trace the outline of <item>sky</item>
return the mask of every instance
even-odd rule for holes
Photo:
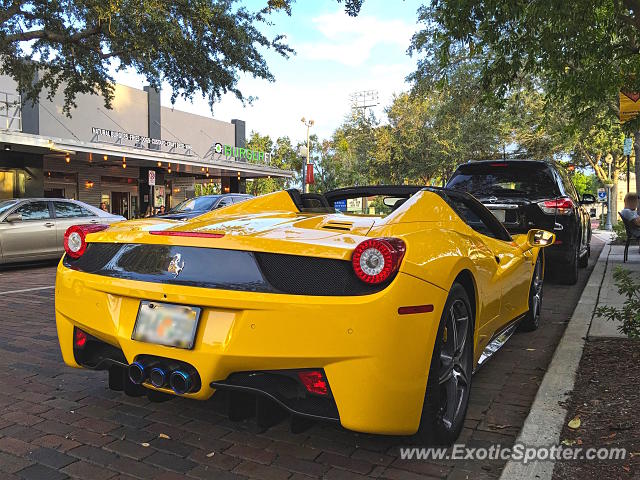
[[[243,106],[232,93],[224,96],[220,102],[215,104],[212,112],[207,100],[201,97],[194,97],[193,102],[178,98],[174,108],[227,121],[236,118],[246,120],[247,136],[252,130],[273,137],[288,136],[295,141],[305,139],[306,128],[301,121],[302,117],[315,120],[311,132],[322,138],[329,137],[350,111],[350,95],[356,91],[375,90],[379,91],[379,105],[373,109],[378,117],[384,120],[384,107],[390,104],[394,93],[400,93],[409,87],[404,78],[415,69],[416,59],[408,56],[407,51],[412,36],[417,29],[417,10],[424,0],[365,0],[360,15],[354,18],[344,14],[344,5],[334,0],[297,0],[293,5],[291,18],[282,12],[272,16],[273,24],[265,32],[271,35],[281,33],[286,35],[288,44],[297,52],[287,60],[269,49],[263,52],[275,82],[242,77],[239,86],[244,95],[258,97],[251,105]],[[144,78],[132,72],[120,72],[115,74],[116,81],[140,89],[145,83]],[[257,10],[266,4],[266,0],[243,0],[247,8]],[[163,105],[170,105],[171,92],[166,87],[162,92]]]

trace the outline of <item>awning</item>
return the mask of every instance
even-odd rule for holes
[[[134,147],[123,145],[94,142],[87,142],[37,135],[5,130],[0,132],[0,143],[24,146],[25,151],[36,153],[66,152],[70,154],[87,153],[120,157],[124,156],[128,159],[144,160],[155,163],[160,162],[209,168],[219,171],[224,175],[236,176],[240,171],[242,176],[250,178],[275,177],[292,178],[295,172],[288,170],[284,170],[264,164],[230,160],[220,155],[209,158],[202,158],[195,154],[189,155]]]

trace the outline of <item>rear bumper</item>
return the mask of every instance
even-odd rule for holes
[[[413,434],[419,424],[431,357],[439,321],[447,292],[412,276],[400,273],[388,288],[375,294],[350,297],[305,296],[208,289],[197,287],[142,282],[83,273],[68,269],[60,263],[56,283],[56,321],[63,358],[68,365],[78,368],[73,351],[73,327],[77,326],[99,339],[121,350],[129,364],[139,355],[153,355],[185,362],[195,367],[202,381],[200,391],[185,395],[197,399],[207,399],[215,392],[210,382],[223,382],[236,372],[315,368],[324,369],[343,426],[356,431],[387,434]],[[131,337],[141,299],[198,306],[203,310],[193,350],[186,350],[134,341]],[[434,312],[409,315],[398,315],[398,306],[434,304]]]

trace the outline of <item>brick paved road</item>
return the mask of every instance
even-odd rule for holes
[[[1,292],[53,285],[55,272],[53,266],[0,271],[0,449],[0,479],[16,478],[56,480],[71,477],[96,480],[135,478],[225,478],[296,479],[319,477],[330,479],[358,479],[366,476],[399,480],[421,478],[471,479],[494,478],[501,474],[502,462],[463,461],[445,463],[401,461],[398,457],[399,446],[411,445],[411,439],[355,434],[331,425],[318,424],[300,435],[290,433],[286,422],[263,433],[256,433],[253,422],[231,423],[223,416],[221,402],[215,398],[205,403],[177,399],[164,403],[150,403],[144,398],[131,398],[106,389],[106,373],[69,369],[62,364],[55,333],[53,288],[5,295]],[[547,284],[541,329],[533,333],[519,333],[474,377],[469,412],[460,441],[475,447],[499,443],[506,446],[512,444],[526,416],[545,370],[602,246],[594,239],[594,253],[588,270],[581,272],[579,285],[572,287]]]

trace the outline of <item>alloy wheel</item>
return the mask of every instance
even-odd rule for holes
[[[543,292],[543,284],[542,267],[542,263],[538,260],[535,267],[532,282],[532,296],[531,301],[532,317],[537,325],[540,315],[542,306]]]
[[[451,304],[446,320],[442,337],[442,343],[440,351],[440,368],[439,373],[440,395],[440,409],[438,413],[438,418],[446,429],[450,430],[455,424],[457,419],[464,409],[464,400],[470,384],[470,363],[468,359],[468,331],[470,327],[470,313],[464,301],[457,299]]]

